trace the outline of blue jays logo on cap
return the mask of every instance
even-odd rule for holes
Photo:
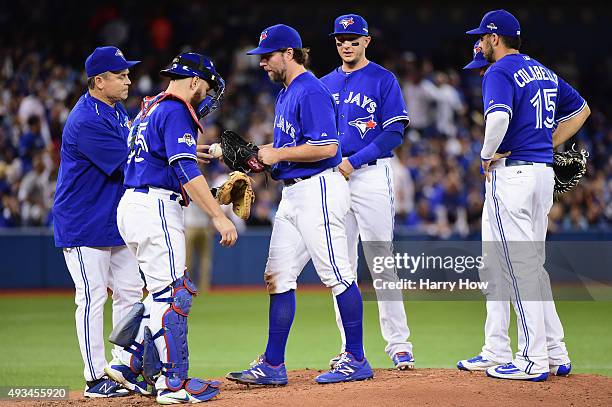
[[[267,38],[267,31],[263,31],[260,36],[259,44],[261,44],[261,42]]]
[[[284,24],[278,24],[264,29],[260,35],[258,47],[247,52],[248,55],[258,55],[267,54],[286,48],[302,48],[302,42],[299,33],[294,28]]]
[[[334,24],[334,32],[331,33],[330,36],[334,36],[344,34],[353,34],[361,36],[365,36],[369,35],[368,26],[366,20],[362,17],[356,14],[345,14],[347,15],[342,15],[336,18]]]
[[[340,23],[343,27],[345,29],[350,25],[354,24],[354,21],[352,17],[348,18],[345,18],[340,21]]]
[[[482,35],[495,33],[499,35],[514,37],[520,36],[521,30],[519,22],[512,14],[505,10],[501,9],[491,11],[485,14],[478,28],[466,32],[466,34],[478,35]]]

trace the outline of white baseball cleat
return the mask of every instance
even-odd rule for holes
[[[493,367],[489,367],[486,371],[487,376],[500,379],[522,380],[527,381],[532,381],[536,382],[543,381],[547,380],[549,374],[548,372],[540,373],[530,374],[518,368],[512,363],[506,364]]]
[[[487,368],[497,366],[501,364],[500,362],[492,361],[486,359],[479,355],[472,358],[459,361],[457,364],[457,369],[465,371],[485,371]]]

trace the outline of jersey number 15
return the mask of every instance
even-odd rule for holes
[[[555,88],[545,88],[537,91],[535,95],[529,100],[535,108],[536,120],[535,129],[541,129],[543,125],[550,129],[554,127],[554,118],[556,105],[557,89]],[[548,112],[544,118],[543,116],[543,107]]]

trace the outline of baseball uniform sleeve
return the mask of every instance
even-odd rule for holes
[[[335,103],[331,95],[320,92],[305,95],[301,100],[299,108],[299,124],[307,144],[316,145],[338,144],[338,134],[336,120]]]
[[[570,119],[582,111],[586,105],[586,101],[582,98],[578,92],[566,82],[562,78],[558,77],[558,84],[557,107],[555,113],[555,122],[562,122]]]
[[[187,158],[197,161],[196,150],[197,128],[188,110],[183,106],[177,104],[177,108],[169,111],[164,122],[164,128],[161,134],[164,134],[164,141],[169,164],[172,164],[173,161],[180,158]]]
[[[394,75],[389,73],[382,82],[381,97],[382,105],[380,109],[382,128],[385,129],[391,124],[400,121],[404,122],[404,127],[407,127],[409,123],[408,111],[404,100],[402,91],[397,80]]]
[[[506,111],[512,119],[513,112],[513,107],[514,85],[510,77],[505,73],[498,69],[489,69],[484,77],[482,86],[483,94],[484,115],[485,119],[488,114],[495,111]]]
[[[77,138],[77,149],[102,171],[107,175],[110,175],[127,162],[128,151],[127,142],[122,134],[118,133],[117,129],[112,127],[107,121],[93,120],[84,120],[79,127]]]

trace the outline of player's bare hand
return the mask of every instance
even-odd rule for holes
[[[233,246],[237,240],[238,236],[237,231],[233,223],[223,214],[212,218],[212,221],[214,226],[221,236],[220,245],[228,247]]]
[[[259,149],[258,154],[258,159],[263,163],[267,165],[274,165],[280,161],[280,154],[279,149],[274,148],[270,147],[267,147]]]
[[[505,153],[495,153],[493,157],[491,159],[485,160],[481,160],[481,165],[487,181],[491,183],[491,175],[489,170],[491,163],[508,156],[512,153],[511,152],[507,152]]]
[[[341,173],[345,178],[346,180],[350,180],[349,179],[350,174],[354,171],[354,168],[347,158],[344,158],[340,164],[339,164],[338,168]]]
[[[198,144],[196,147],[196,151],[198,162],[202,164],[206,164],[210,163],[210,160],[214,158],[211,154],[208,153],[210,146],[211,145],[203,144]]]

